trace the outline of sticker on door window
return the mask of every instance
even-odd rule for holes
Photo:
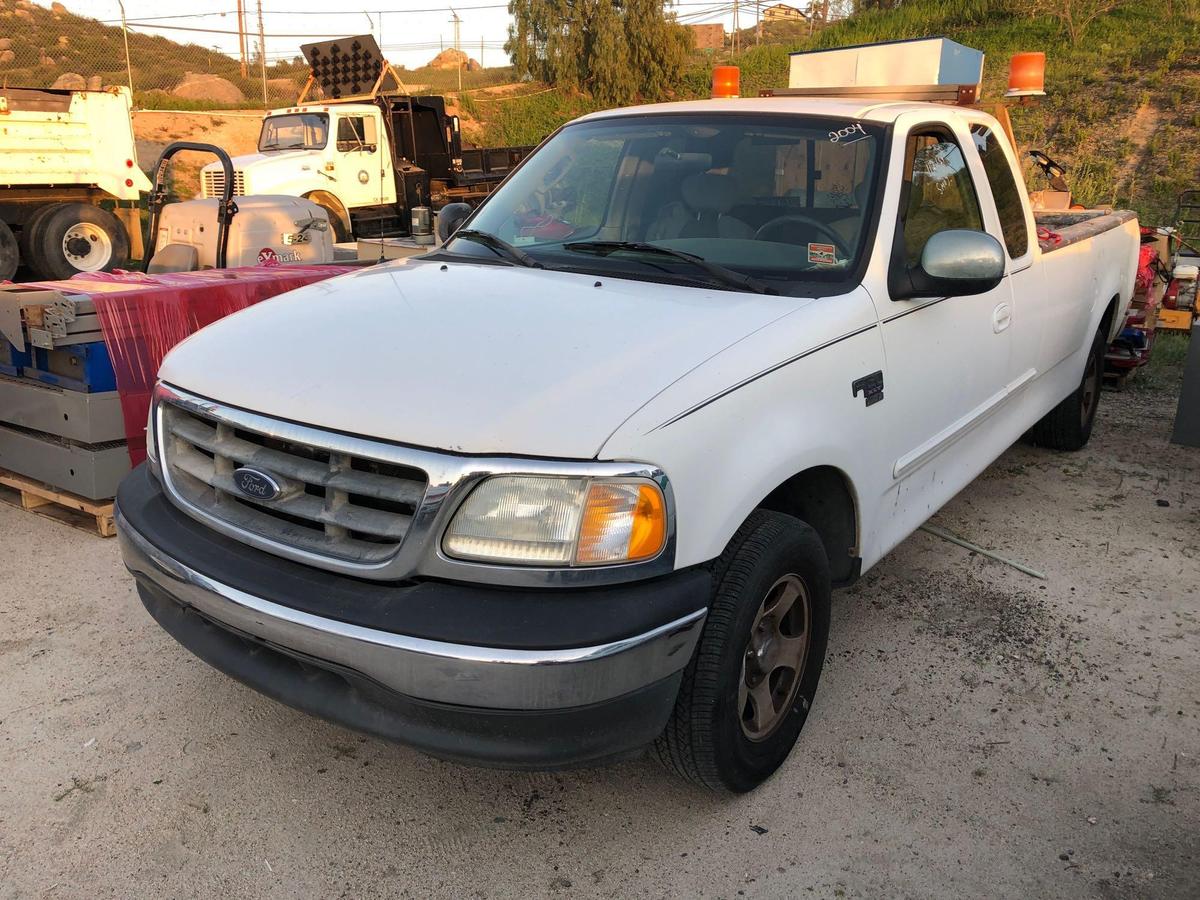
[[[821,243],[808,243],[808,258],[809,262],[815,265],[826,266],[832,266],[837,264],[836,253],[836,249],[833,244]]]

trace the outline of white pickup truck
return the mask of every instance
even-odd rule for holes
[[[826,652],[832,588],[852,583],[1024,434],[1051,448],[1076,451],[1088,441],[1097,408],[1104,348],[1132,295],[1139,237],[1133,213],[1077,213],[1051,222],[1042,247],[1014,153],[994,119],[973,108],[916,103],[778,97],[681,103],[613,110],[577,119],[554,134],[434,253],[317,284],[226,318],[179,345],[164,362],[149,424],[152,461],[127,477],[116,502],[122,550],[146,608],[171,635],[204,660],[276,699],[340,723],[454,759],[529,768],[592,763],[653,747],[666,765],[700,784],[744,792],[768,777],[788,756],[810,711]]]

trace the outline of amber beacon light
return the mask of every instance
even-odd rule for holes
[[[712,99],[721,99],[736,98],[740,96],[740,69],[736,66],[717,66],[713,68],[712,87]]]
[[[1014,54],[1010,62],[1009,86],[1005,96],[1010,97],[1045,96],[1045,71],[1046,57],[1044,52],[1023,52]]]

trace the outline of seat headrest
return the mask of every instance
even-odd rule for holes
[[[685,178],[681,184],[681,192],[684,202],[695,212],[715,212],[719,214],[727,213],[735,204],[739,195],[739,189],[736,179],[729,175],[712,173],[701,173]]]

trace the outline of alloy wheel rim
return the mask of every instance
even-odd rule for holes
[[[804,581],[796,574],[790,573],[778,579],[766,593],[755,616],[743,658],[738,694],[738,713],[743,734],[752,741],[763,741],[775,732],[791,710],[801,683],[811,641],[811,601]]]
[[[112,258],[113,251],[111,238],[102,228],[90,222],[79,222],[70,227],[65,234],[62,241],[62,248],[65,259],[78,271],[98,271],[104,268]]]

